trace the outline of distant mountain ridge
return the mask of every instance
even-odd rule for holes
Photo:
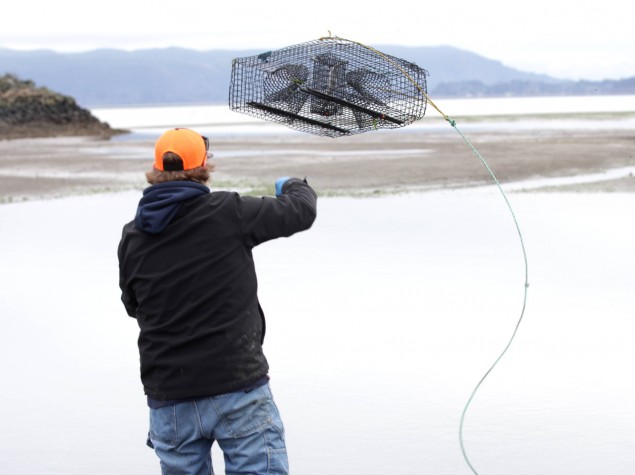
[[[12,74],[73,97],[80,104],[86,107],[122,105],[227,103],[232,62],[234,58],[255,55],[267,50],[219,50],[199,51],[180,48],[149,49],[133,51],[103,49],[80,53],[60,53],[47,50],[21,51],[0,48],[0,74]],[[431,96],[459,97],[473,96],[620,93],[626,94],[635,93],[635,78],[618,81],[568,81],[510,68],[498,61],[485,58],[476,54],[449,46],[417,47],[378,45],[377,50],[415,63],[429,72],[428,89]]]

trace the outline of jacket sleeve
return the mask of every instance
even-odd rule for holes
[[[136,313],[138,305],[134,293],[127,283],[127,279],[124,272],[125,262],[125,227],[124,229],[124,235],[121,240],[118,247],[119,273],[119,285],[122,293],[121,295],[121,299],[127,313],[131,317],[136,318]]]
[[[295,233],[309,229],[315,220],[317,212],[317,196],[314,190],[303,180],[296,178],[291,178],[284,184],[281,195],[277,198],[269,197],[238,197],[237,209],[242,231],[248,245],[252,247],[272,239],[290,236]]]

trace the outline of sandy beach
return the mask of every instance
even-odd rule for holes
[[[271,193],[273,180],[282,175],[306,176],[323,195],[371,195],[410,191],[423,191],[443,188],[476,186],[493,183],[489,173],[475,154],[451,127],[426,129],[425,124],[420,127],[370,133],[334,139],[289,132],[282,126],[278,132],[262,134],[215,134],[211,139],[215,166],[212,187],[256,193]],[[535,121],[536,126],[515,129],[490,127],[470,127],[465,135],[487,161],[502,184],[540,180],[532,189],[570,191],[635,192],[635,179],[631,170],[635,163],[635,133],[628,129],[609,129],[541,128],[541,121]],[[76,137],[0,140],[0,203],[142,188],[146,185],[144,175],[152,163],[154,136],[137,134],[112,138]],[[593,175],[587,180],[560,182],[557,178]],[[613,170],[622,170],[615,176],[603,176]]]

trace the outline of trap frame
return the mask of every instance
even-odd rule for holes
[[[336,37],[326,37],[304,43],[233,60],[229,98],[229,109],[266,120],[278,122],[296,130],[322,136],[336,137],[385,128],[403,127],[423,117],[427,106],[426,83],[427,71],[408,61],[381,53],[354,42]]]

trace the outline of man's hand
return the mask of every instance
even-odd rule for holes
[[[287,176],[285,176],[277,179],[275,183],[275,192],[277,198],[283,194],[283,187],[286,182],[291,178]]]

